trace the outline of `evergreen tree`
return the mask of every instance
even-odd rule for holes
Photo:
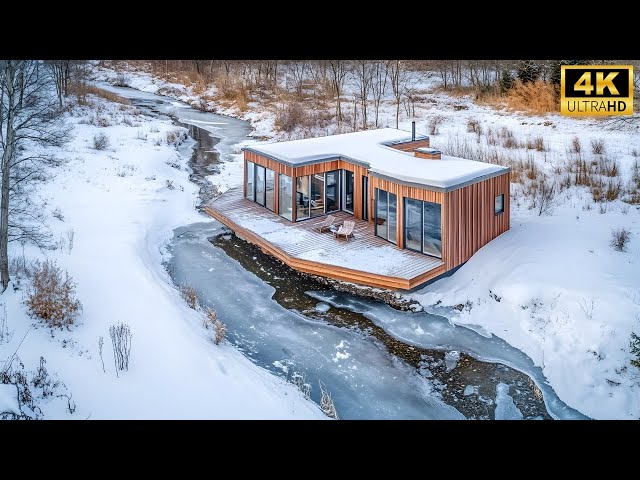
[[[578,60],[556,60],[551,64],[550,82],[555,85],[559,85],[561,82],[561,66],[566,65],[577,65],[583,63]]]
[[[507,91],[512,88],[514,82],[514,78],[513,77],[509,71],[505,69],[505,70],[502,71],[501,77],[499,81],[499,85],[500,91],[502,93],[508,92]]]
[[[524,83],[533,82],[539,78],[540,74],[540,66],[532,60],[525,60],[518,63],[517,72],[518,79]]]

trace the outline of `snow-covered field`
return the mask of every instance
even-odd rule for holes
[[[23,411],[42,418],[96,419],[245,418],[267,419],[326,418],[317,406],[304,398],[297,388],[252,363],[229,344],[214,345],[211,331],[203,328],[202,313],[188,308],[162,266],[165,246],[175,227],[203,219],[194,209],[197,201],[197,187],[188,180],[187,164],[191,143],[176,147],[166,137],[187,132],[168,121],[136,114],[136,109],[93,97],[94,107],[74,108],[65,120],[74,126],[70,143],[52,153],[68,160],[64,167],[44,172],[51,179],[41,186],[37,195],[59,248],[43,251],[25,245],[24,259],[54,259],[77,283],[77,295],[84,309],[70,330],[49,330],[38,320],[28,316],[24,305],[25,279],[14,273],[10,286],[0,299],[6,307],[6,322],[11,341],[0,343],[0,366],[10,359],[12,371],[21,370],[21,363],[31,382],[43,356],[51,384],[47,387],[32,387],[39,411]],[[120,322],[128,324],[133,335],[129,370],[115,374],[109,327]],[[0,412],[17,410],[15,386],[0,384]],[[93,149],[95,134],[107,135],[109,146],[103,150]],[[23,259],[22,246],[11,244],[9,257]],[[102,118],[102,128],[86,122],[95,114]],[[101,359],[99,338],[105,339]]]
[[[559,193],[547,213],[540,216],[520,184],[512,184],[512,211],[511,230],[483,248],[453,275],[409,295],[428,309],[430,305],[467,305],[458,313],[452,314],[451,322],[474,326],[501,337],[530,356],[544,371],[553,388],[567,404],[594,418],[640,418],[640,372],[630,364],[629,339],[632,331],[640,332],[640,209],[619,199],[604,203],[594,202],[586,186],[570,186]],[[433,75],[414,85],[424,99],[415,105],[415,115],[408,116],[403,109],[399,128],[410,130],[411,120],[416,119],[418,133],[428,133],[428,126],[437,116],[440,123],[435,134],[430,134],[432,146],[448,153],[461,145],[476,151],[492,152],[506,159],[534,162],[538,170],[560,182],[565,176],[574,137],[578,137],[584,158],[589,161],[604,157],[620,166],[618,178],[625,189],[630,184],[633,164],[640,159],[640,137],[637,124],[625,130],[611,130],[601,120],[568,118],[555,114],[539,116],[501,110],[477,104],[468,96],[453,97],[433,89],[439,80]],[[252,121],[256,135],[279,139],[292,137],[274,130],[274,113],[251,101],[245,113],[226,107],[216,111]],[[144,73],[128,73],[129,81],[132,87],[156,93],[162,86],[166,92],[188,102],[199,102],[188,86],[167,83]],[[241,162],[224,164],[222,176],[214,179],[223,190],[242,184]],[[612,230],[624,227],[630,232],[630,242],[626,252],[614,251],[609,245]],[[395,107],[390,99],[382,101],[380,126],[395,126]],[[605,153],[598,157],[592,151],[592,142],[603,141]],[[540,151],[524,146],[540,138],[544,146]],[[510,135],[520,146],[504,147],[504,135]],[[103,80],[116,78],[114,72],[104,69],[98,76]],[[468,131],[474,122],[479,125],[481,133]]]

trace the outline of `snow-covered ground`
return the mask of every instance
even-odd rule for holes
[[[59,248],[42,252],[26,245],[24,252],[26,260],[47,258],[55,261],[77,281],[77,295],[84,309],[70,330],[49,330],[38,320],[28,316],[24,305],[25,279],[17,286],[17,274],[0,300],[6,307],[6,319],[11,341],[0,343],[0,366],[10,359],[14,370],[36,371],[43,356],[50,379],[64,383],[36,402],[43,418],[97,419],[198,418],[245,418],[268,419],[325,418],[316,404],[305,399],[298,389],[255,365],[229,344],[213,345],[211,330],[203,328],[202,313],[188,308],[162,266],[166,245],[175,227],[203,219],[194,209],[197,202],[197,187],[189,181],[186,165],[192,144],[187,142],[178,148],[166,137],[187,132],[167,119],[155,119],[135,113],[137,109],[93,98],[94,106],[73,109],[66,119],[74,127],[71,142],[53,153],[69,161],[62,167],[44,173],[51,178],[37,192]],[[121,321],[131,326],[132,344],[129,370],[115,374],[109,327]],[[0,411],[16,411],[15,385],[0,385]],[[106,150],[93,149],[94,136],[101,133],[110,139]],[[13,244],[10,248],[11,258],[23,258],[22,246]],[[86,123],[97,114],[110,126],[100,127]],[[36,395],[44,396],[45,389],[33,387]],[[105,339],[101,359],[99,338]]]
[[[594,202],[587,187],[571,186],[557,195],[548,214],[539,215],[520,184],[512,184],[511,230],[483,248],[453,275],[409,295],[428,309],[430,305],[467,305],[461,312],[452,315],[451,321],[498,335],[526,353],[541,367],[556,392],[567,404],[594,418],[640,418],[640,372],[630,364],[629,339],[631,331],[640,332],[640,209],[619,199],[603,203]],[[399,127],[410,131],[412,119],[416,121],[418,134],[430,133],[431,145],[448,153],[463,146],[479,155],[492,153],[506,159],[533,162],[540,170],[560,182],[565,174],[574,137],[578,137],[584,158],[590,161],[604,156],[618,163],[623,189],[630,183],[632,166],[640,157],[640,137],[637,126],[614,131],[598,119],[576,119],[553,114],[540,116],[508,111],[477,104],[468,96],[450,96],[437,90],[438,77],[426,75],[412,86],[423,97],[409,117],[403,106]],[[273,112],[251,101],[246,112],[218,106],[216,111],[251,120],[256,135],[289,140],[293,135],[275,131]],[[129,72],[128,77],[132,87],[153,92],[161,91],[193,103],[200,101],[190,88],[179,84],[170,84],[147,74]],[[214,179],[222,191],[242,183],[242,162],[230,162],[223,165],[222,175]],[[611,230],[625,227],[632,236],[627,251],[619,252],[610,248]],[[395,106],[389,96],[381,104],[380,127],[395,126]],[[592,142],[604,142],[605,154],[599,157],[592,152]],[[544,146],[541,152],[524,146],[540,138]],[[116,78],[114,71],[102,70],[98,77],[104,80]],[[520,146],[506,148],[504,137],[510,135]],[[435,119],[439,123],[436,134],[428,132]],[[345,96],[351,95],[353,86],[347,85]],[[342,107],[348,112],[350,106],[345,102]],[[480,127],[471,132],[474,122]]]

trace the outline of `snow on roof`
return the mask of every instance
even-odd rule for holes
[[[487,175],[494,175],[508,171],[508,167],[443,155],[439,161],[415,157],[413,152],[404,152],[393,148],[388,145],[412,141],[407,131],[389,128],[371,130],[321,137],[274,143],[262,144],[243,148],[246,150],[270,157],[293,166],[298,166],[340,158],[365,165],[372,173],[382,175],[410,183],[421,184],[438,188],[447,189]],[[425,139],[429,137],[417,135],[416,140]]]

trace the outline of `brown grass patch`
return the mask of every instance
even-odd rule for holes
[[[80,83],[72,83],[69,87],[69,93],[76,95],[79,104],[86,104],[86,95],[89,94],[99,97],[111,102],[119,103],[125,105],[130,105],[130,101],[127,99],[117,94],[92,85]]]

